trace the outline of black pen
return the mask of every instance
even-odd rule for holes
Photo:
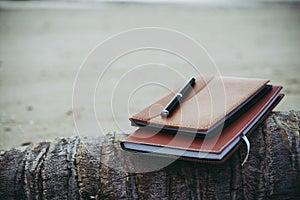
[[[161,116],[164,118],[167,118],[176,108],[183,100],[191,90],[195,83],[195,79],[196,80],[193,76],[186,84],[172,99],[167,105],[161,112]]]

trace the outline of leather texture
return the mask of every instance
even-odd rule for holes
[[[173,129],[182,129],[202,131],[206,131],[209,129],[221,120],[227,115],[236,109],[250,97],[269,82],[269,80],[262,79],[227,77],[221,77],[216,76],[212,77],[197,77],[196,82],[192,90],[181,105],[174,111],[172,115],[167,118],[162,118],[160,115],[161,110],[166,106],[178,90],[176,90],[168,95],[147,107],[140,112],[130,118],[133,123],[138,122],[148,125],[153,125],[157,127],[161,127]]]
[[[208,135],[203,138],[196,138],[189,134],[181,134],[179,133],[175,135],[171,134],[159,133],[140,128],[134,132],[124,140],[120,143],[128,142],[129,143],[141,144],[178,149],[188,150],[198,152],[203,152],[219,154],[223,152],[225,148],[233,142],[237,138],[243,135],[243,133],[249,126],[272,101],[280,92],[282,88],[281,86],[273,86],[271,91],[267,94],[258,102],[250,109],[247,111],[234,122],[227,127],[218,134],[212,135]],[[285,95],[281,94],[278,99],[274,102],[267,112],[253,127],[249,132],[248,136],[266,117],[272,110],[280,101]],[[221,160],[216,162],[222,162],[228,158],[238,147],[240,144],[233,146],[228,154]],[[182,157],[181,159],[197,161],[203,162],[209,162],[208,160],[202,159],[197,159]]]

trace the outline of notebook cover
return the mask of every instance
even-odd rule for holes
[[[209,139],[197,138],[192,138],[187,134],[178,134],[175,136],[171,134],[159,133],[152,132],[148,130],[140,128],[130,135],[124,140],[121,143],[121,145],[124,149],[123,143],[125,142],[130,143],[143,144],[162,147],[167,147],[171,148],[178,149],[188,150],[196,152],[202,152],[219,154],[238,137],[240,137],[243,133],[248,127],[260,114],[272,101],[279,93],[282,88],[281,86],[273,86],[271,91],[265,96],[256,104],[238,119],[233,123],[223,130],[219,137],[209,137]],[[252,129],[254,129],[264,120],[267,115],[279,102],[283,97],[282,93],[278,98],[259,121]],[[232,151],[237,149],[236,145],[223,159],[218,162],[223,162],[227,157],[233,153]],[[193,159],[193,158],[182,157],[182,159],[191,160],[200,160],[197,158]],[[205,160],[205,158],[201,160]]]
[[[183,131],[185,130],[197,132],[206,132],[232,112],[236,111],[239,107],[241,105],[267,84],[269,80],[262,79],[227,77],[219,77],[215,76],[213,77],[197,77],[196,82],[192,90],[181,105],[176,109],[170,117],[166,118],[162,118],[160,115],[161,110],[163,109],[174,96],[178,90],[176,90],[168,95],[149,106],[130,118],[133,125],[137,125],[142,124],[165,129],[175,130],[179,128]]]

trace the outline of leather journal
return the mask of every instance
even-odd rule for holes
[[[218,163],[223,162],[229,158],[231,154],[236,151],[244,139],[249,150],[249,142],[247,138],[250,134],[266,117],[280,101],[284,95],[280,93],[282,87],[269,85],[269,80],[225,77],[206,77],[196,79],[196,83],[187,97],[174,112],[170,117],[164,118],[159,115],[158,110],[152,109],[153,105],[162,108],[172,97],[174,93],[169,94],[130,118],[131,124],[140,127],[121,142],[122,148],[129,151],[146,152],[162,156],[175,156],[181,159],[203,162],[211,162]],[[225,106],[216,105],[217,101],[213,102],[209,97],[209,91],[216,90],[217,85],[221,83],[224,90],[223,99],[219,99]],[[197,110],[192,106],[198,106]]]
[[[260,93],[265,93],[267,89],[266,85],[270,80],[229,77],[206,77],[202,78],[198,77],[192,90],[185,100],[171,116],[167,118],[161,118],[160,113],[161,109],[167,104],[177,91],[173,92],[149,106],[130,118],[133,126],[146,126],[149,128],[171,132],[177,132],[179,128],[181,131],[202,134],[207,134],[223,124],[227,120],[232,116],[243,109],[250,100],[260,97]]]

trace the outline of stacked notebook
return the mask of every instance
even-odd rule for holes
[[[247,139],[252,131],[258,126],[281,100],[284,95],[280,93],[282,87],[268,84],[270,80],[247,78],[225,77],[215,77],[197,77],[193,85],[190,86],[190,90],[185,96],[167,117],[162,115],[161,112],[172,100],[180,90],[176,90],[152,104],[130,118],[132,125],[139,128],[122,141],[121,145],[123,149],[135,152],[142,152],[153,153],[159,156],[175,156],[181,159],[203,162],[223,162],[231,156],[238,148],[244,139],[249,148],[249,142]]]

